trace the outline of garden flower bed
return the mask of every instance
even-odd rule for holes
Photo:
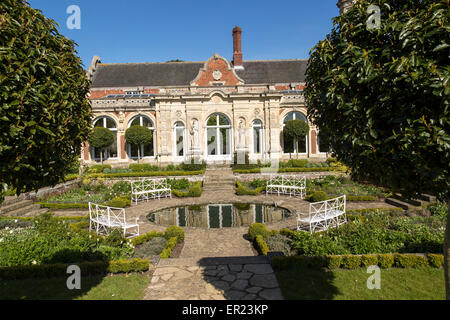
[[[354,182],[344,176],[337,177],[333,175],[329,175],[321,178],[311,179],[307,179],[307,195],[305,200],[313,202],[326,200],[327,199],[346,194],[347,201],[375,201],[386,197],[390,194],[382,189],[371,185]],[[265,191],[268,181],[267,179],[261,179],[257,178],[249,182],[238,181],[236,187],[237,187],[236,192],[239,195],[257,195]]]
[[[51,196],[45,199],[41,198],[38,200],[41,207],[53,209],[72,209],[76,208],[87,209],[89,202],[122,208],[130,206],[131,202],[131,184],[127,181],[121,181],[117,182],[112,185],[106,185],[107,181],[101,179],[93,181],[85,177],[79,187],[58,195]],[[185,178],[180,179],[166,179],[167,183],[171,186],[172,191],[175,196],[182,197],[192,196],[199,197],[202,192],[201,182],[190,182]]]
[[[341,256],[356,255],[378,255],[377,259],[384,254],[390,254],[427,253],[429,258],[431,254],[442,254],[446,216],[435,214],[428,217],[408,217],[400,215],[398,210],[379,210],[375,209],[370,212],[365,212],[365,216],[349,216],[349,222],[337,228],[330,229],[325,232],[312,234],[305,232],[286,229],[270,231],[262,224],[253,224],[248,231],[249,238],[261,254],[266,255],[270,252],[281,252],[283,256],[310,257],[319,257],[308,261],[303,258],[294,258],[293,263],[313,264],[317,262],[320,266],[329,265],[329,260],[322,257],[333,255]],[[411,259],[415,260],[410,264],[423,263],[433,265],[440,265],[434,260],[439,259],[433,256],[424,262],[419,258],[412,258],[400,255],[393,255],[391,265],[402,266],[408,265]],[[359,267],[363,263],[360,258],[344,258],[339,261],[340,265],[350,263],[346,259],[354,260],[354,264]],[[375,264],[382,260],[377,260]]]
[[[68,264],[77,263],[87,274],[108,273],[135,272],[148,270],[150,259],[156,256],[163,258],[170,257],[175,246],[184,242],[184,229],[175,226],[167,228],[165,232],[153,232],[130,240],[124,238],[121,230],[114,229],[106,236],[100,236],[88,231],[89,221],[86,217],[68,218],[57,218],[47,213],[37,218],[25,219],[0,219],[0,276],[11,279],[26,277],[41,277],[55,276],[64,274]]]

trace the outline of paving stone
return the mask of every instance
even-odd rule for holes
[[[237,279],[248,279],[252,277],[253,273],[246,272],[242,272],[237,274],[236,275]]]
[[[231,284],[231,288],[242,290],[244,290],[247,286],[248,288],[248,281],[246,280],[237,280]]]
[[[216,276],[219,272],[220,271],[213,269],[215,270],[206,270],[202,273],[205,275],[210,276]]]
[[[242,269],[242,265],[238,264],[230,264],[229,267],[230,271],[236,272],[240,272]]]
[[[283,300],[283,296],[280,289],[278,288],[274,289],[266,289],[260,292],[259,291],[259,296],[267,300]]]
[[[257,296],[256,294],[247,294],[241,299],[244,300],[256,300]]]
[[[245,292],[241,291],[233,290],[231,290],[226,292],[226,298],[230,299],[231,300],[239,300],[245,296]]]
[[[166,274],[161,275],[161,279],[165,281],[166,281],[173,277],[173,274],[168,273]]]
[[[250,287],[246,289],[247,292],[252,293],[256,293],[262,290],[262,288],[260,287]]]
[[[212,285],[219,289],[227,290],[229,288],[229,284],[227,282],[223,281],[214,281],[210,283],[212,284]]]
[[[248,271],[255,274],[268,274],[273,273],[273,270],[270,264],[248,264],[244,266],[244,270]]]
[[[220,279],[228,282],[233,282],[236,278],[236,276],[229,274],[228,274],[224,276]]]
[[[263,275],[254,275],[249,281],[252,286],[256,286],[266,288],[274,288],[278,287],[278,283],[276,278],[274,274],[265,274]]]

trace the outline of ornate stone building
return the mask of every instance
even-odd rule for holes
[[[303,93],[307,60],[279,60],[245,61],[241,48],[241,29],[236,26],[233,30],[233,61],[216,54],[204,62],[131,63],[127,64],[103,64],[98,57],[94,57],[88,71],[92,83],[90,95],[94,114],[94,126],[107,126],[114,134],[117,140],[105,153],[106,163],[118,165],[131,163],[137,161],[137,147],[126,144],[125,130],[135,124],[143,125],[153,131],[153,140],[150,144],[140,146],[143,163],[163,164],[178,163],[194,157],[212,163],[230,163],[235,151],[248,151],[251,160],[270,161],[274,159],[287,159],[291,157],[317,159],[326,158],[327,146],[319,140],[319,130],[310,123],[310,133],[301,141],[286,141],[282,134],[284,121],[295,119],[306,120],[307,107],[305,103]],[[86,142],[82,152],[82,158],[87,165],[100,159],[99,149],[89,147]]]

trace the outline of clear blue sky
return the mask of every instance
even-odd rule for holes
[[[60,25],[59,32],[78,43],[77,50],[86,68],[94,55],[99,55],[103,63],[136,62],[163,62],[173,59],[189,61],[205,61],[216,52],[228,59],[232,59],[232,28],[238,24],[242,29],[243,60],[274,59],[303,59],[309,57],[309,50],[329,33],[332,27],[332,18],[338,15],[337,0],[261,0],[197,1],[149,0],[29,0],[31,7],[41,10],[45,16],[54,20]],[[81,30],[69,30],[65,24],[69,16],[65,11],[69,5],[78,5],[81,10]]]

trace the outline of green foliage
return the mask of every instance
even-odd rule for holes
[[[189,190],[187,191],[181,191],[174,189],[172,189],[172,193],[176,196],[181,198],[184,197],[200,197],[202,193],[202,184],[201,180],[190,185]]]
[[[293,168],[285,167],[281,168],[281,167],[277,170],[272,171],[275,173],[288,172],[318,172],[339,171],[346,171],[339,167],[323,167],[299,168],[297,167]],[[248,174],[257,173],[261,173],[263,169],[259,168],[248,168],[242,169],[235,167],[233,167],[233,173]],[[269,172],[271,171],[267,171],[265,172]]]
[[[144,243],[147,242],[156,237],[164,237],[164,233],[155,231],[151,231],[143,235],[141,235],[132,239],[131,238],[131,243],[136,246]]]
[[[443,218],[447,218],[448,212],[448,206],[446,203],[437,201],[439,202],[430,204],[427,208],[432,216],[438,216]]]
[[[301,139],[308,135],[309,131],[309,126],[305,121],[298,119],[294,119],[296,120],[290,120],[285,122],[285,125],[283,129],[283,134],[287,137],[293,139]]]
[[[164,237],[167,239],[175,238],[177,239],[177,243],[181,243],[184,242],[185,236],[185,234],[184,229],[178,226],[170,226],[165,230]]]
[[[174,247],[176,246],[177,242],[177,237],[173,237],[169,239],[167,243],[167,247],[161,252],[160,257],[161,258],[165,259],[166,258],[170,258],[171,255]]]
[[[363,201],[376,201],[377,199],[376,197],[372,196],[346,196],[346,201],[356,201],[354,202]]]
[[[45,18],[41,12],[30,7],[26,2],[17,0],[2,0],[0,4],[0,118],[0,184],[5,183],[12,189],[22,192],[36,190],[41,187],[54,185],[61,181],[67,173],[67,166],[75,161],[80,153],[82,144],[88,136],[91,124],[91,107],[87,96],[90,85],[81,61],[75,50],[75,43],[59,33],[55,21]]]
[[[249,226],[247,234],[250,241],[255,241],[257,235],[261,235],[264,239],[266,239],[270,236],[270,232],[264,224],[260,223],[254,223]]]
[[[372,214],[365,214],[364,220],[356,219],[345,224],[337,228],[332,228],[326,232],[310,234],[306,232],[297,232],[294,238],[293,244],[293,248],[297,250],[299,254],[308,255],[351,254],[378,254],[395,252],[404,253],[418,253],[422,252],[437,253],[442,253],[442,249],[444,240],[444,231],[445,223],[440,217],[415,217],[391,216],[389,213],[377,212]]]
[[[150,142],[152,138],[152,131],[146,127],[138,125],[133,125],[126,130],[125,134],[125,138],[128,143],[132,145],[139,146],[143,144],[146,144]]]
[[[390,187],[412,196],[425,192],[433,192],[443,199],[448,199],[450,158],[449,111],[448,105],[450,72],[448,65],[448,29],[450,12],[446,1],[436,0],[413,1],[393,0],[376,0],[372,1],[358,1],[347,13],[334,18],[334,27],[330,34],[313,48],[308,62],[305,95],[308,105],[308,118],[327,136],[338,160],[350,167],[353,177],[359,180],[365,180]],[[366,12],[369,5],[376,5],[381,8],[381,28],[372,30],[365,28],[370,14]]]
[[[159,167],[155,165],[145,164],[131,164],[130,163],[129,168],[132,172],[141,172],[154,171],[158,171],[159,169]]]
[[[251,190],[244,186],[241,182],[237,181],[236,186],[237,184],[236,193],[238,195],[258,195],[266,189],[266,187],[264,186],[258,187],[253,190]]]
[[[140,245],[135,247],[134,257],[139,258],[148,258],[152,256],[160,255],[167,245],[167,239],[163,237],[153,237],[150,241],[144,242],[144,243]]]
[[[316,191],[311,194],[306,196],[305,199],[306,200],[310,202],[317,202],[324,201],[329,199],[328,195],[323,191]]]
[[[124,208],[130,206],[131,204],[131,200],[130,196],[119,196],[121,197],[116,197],[107,202],[106,205],[110,207],[120,208]]]
[[[270,251],[268,246],[262,235],[258,234],[259,235],[256,235],[254,243],[256,248],[260,254],[265,255]]]
[[[106,148],[110,146],[114,143],[114,136],[112,132],[108,129],[103,127],[95,127],[90,134],[88,138],[88,143],[89,141],[90,146],[102,149]]]
[[[190,186],[189,180],[185,178],[181,178],[183,179],[166,179],[166,181],[172,189],[181,190],[188,190]]]
[[[435,268],[440,268],[443,266],[444,262],[444,256],[441,254],[428,254],[427,257],[429,265]]]
[[[428,265],[428,262],[426,258],[420,255],[410,254],[395,254],[394,257],[394,265],[397,267],[405,268],[412,267],[418,268],[419,267],[423,267]]]
[[[271,234],[271,236],[267,238],[266,243],[271,252],[281,252],[286,256],[288,256],[293,255],[294,251],[291,248],[291,240],[289,237],[283,236],[285,235],[274,233],[276,234]],[[257,238],[258,240],[258,235]]]
[[[150,269],[150,263],[148,259],[135,259],[127,260],[121,259],[123,260],[111,261],[107,262],[103,261],[88,262],[84,262],[77,264],[80,268],[82,274],[86,276],[98,274],[117,273],[144,272]],[[0,267],[0,278],[7,280],[12,279],[41,278],[67,277],[67,264],[47,264],[45,265],[15,266],[7,267]]]
[[[129,172],[107,173],[109,174],[103,173],[95,173],[86,175],[85,178],[89,179],[110,178],[134,177],[142,177],[165,176],[178,176],[199,175],[204,174],[204,171],[149,171],[147,172]]]
[[[342,267],[346,269],[356,269],[360,267],[361,265],[361,256],[355,255],[344,255],[342,258]]]
[[[191,163],[184,163],[184,162],[179,165],[179,170],[186,171],[202,171],[206,169],[206,164],[204,161],[201,163],[194,163],[194,159],[191,159]]]
[[[377,255],[371,254],[373,255],[362,255],[361,258],[361,265],[366,268],[373,265],[377,266],[378,264],[378,259]]]
[[[101,173],[106,169],[111,169],[111,165],[92,165],[92,166],[88,168],[87,173]]]
[[[327,255],[326,258],[327,267],[330,269],[338,269],[341,267],[343,260],[342,256],[336,255]]]
[[[391,268],[394,264],[394,256],[391,254],[379,254],[378,257],[378,264],[382,269]]]

